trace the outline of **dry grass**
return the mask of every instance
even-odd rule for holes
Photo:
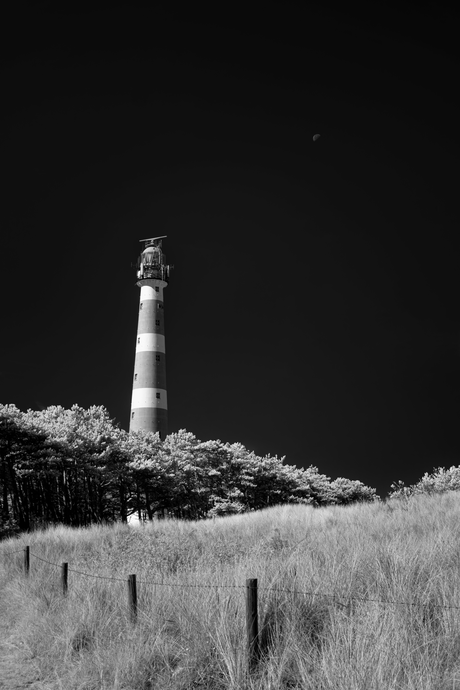
[[[316,690],[460,690],[460,607],[460,586],[460,494],[452,493],[435,497],[419,496],[409,502],[314,509],[304,506],[283,506],[245,515],[200,522],[158,521],[145,527],[95,527],[85,530],[58,527],[0,544],[1,608],[8,633],[20,642],[41,682],[29,687],[72,690],[207,690],[273,690],[298,688]],[[126,580],[129,573],[138,575],[138,625],[129,624],[126,581],[96,579],[69,572],[69,593],[65,599],[60,592],[59,570],[32,557],[29,580],[22,575],[22,554],[6,559],[2,555],[29,543],[31,552],[57,564],[67,560],[70,569]],[[256,672],[248,677],[245,638],[245,580],[251,576],[259,579],[259,610],[262,659]],[[414,606],[391,603],[412,601]]]

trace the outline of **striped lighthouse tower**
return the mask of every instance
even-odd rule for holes
[[[167,404],[163,292],[169,281],[170,266],[165,264],[165,257],[161,249],[163,236],[140,241],[145,244],[138,261],[137,284],[140,288],[140,298],[131,409],[130,431],[143,430],[151,432],[159,432],[162,440],[167,434]]]

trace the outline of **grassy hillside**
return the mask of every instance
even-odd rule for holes
[[[376,689],[451,690],[460,689],[460,494],[454,492],[434,497],[416,496],[409,501],[316,509],[301,505],[277,507],[254,513],[201,522],[157,521],[145,527],[94,527],[87,530],[58,527],[0,543],[0,612],[3,616],[4,660],[0,668],[0,688],[24,687],[11,682],[16,664],[18,676],[29,673],[30,688],[149,690],[158,689],[258,689],[371,690]],[[246,675],[245,580],[250,577],[259,578],[259,612],[263,658],[256,673]],[[69,572],[69,593],[65,599],[60,592],[60,570],[31,556],[29,581],[22,575],[22,553],[6,559],[3,554],[20,548],[29,543],[31,553],[55,563],[68,562],[70,569],[123,580],[109,581]],[[138,625],[130,625],[127,609],[127,577],[131,573],[138,575]]]

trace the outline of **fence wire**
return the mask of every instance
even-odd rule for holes
[[[310,590],[306,590],[288,589],[276,587],[260,586],[258,591],[269,591],[280,593],[296,594],[301,596],[322,597],[334,599],[337,604],[347,609],[351,601],[355,601],[363,603],[376,603],[386,605],[421,607],[460,610],[460,606],[437,604],[433,602],[426,603],[401,601],[394,601],[363,597],[351,596],[346,597],[346,605],[341,600],[343,598],[338,595],[321,592],[314,592]],[[162,582],[147,580],[140,580],[136,579],[136,583],[157,586],[161,586],[181,588],[214,589],[246,589],[246,585],[201,584]],[[68,571],[88,577],[113,581],[124,582],[128,582],[127,578],[121,578],[97,575],[92,573],[86,573],[69,567]],[[29,555],[45,563],[55,567],[62,568],[62,564],[55,563],[41,557],[29,551]],[[2,555],[8,556],[25,552],[25,548],[4,554]]]
[[[24,548],[18,550],[10,552],[5,552],[1,555],[7,556],[7,557],[17,553],[24,552]]]

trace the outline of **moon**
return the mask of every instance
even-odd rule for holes
[[[313,140],[314,142],[316,141],[320,138],[320,134],[316,134],[313,136]]]

